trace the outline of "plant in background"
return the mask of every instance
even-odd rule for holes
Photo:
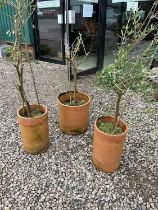
[[[117,126],[120,118],[122,117],[121,108],[120,106],[122,97],[128,90],[135,90],[133,91],[139,90],[142,88],[146,88],[145,84],[147,79],[151,62],[153,60],[155,53],[158,49],[158,42],[157,35],[155,35],[152,41],[148,42],[147,46],[140,45],[144,42],[143,41],[148,34],[152,33],[156,34],[157,28],[157,24],[152,24],[152,20],[157,14],[156,10],[157,6],[157,0],[153,5],[149,13],[144,22],[141,22],[141,18],[142,10],[135,11],[131,10],[126,25],[122,28],[120,37],[121,41],[115,54],[115,62],[112,64],[106,67],[98,77],[98,83],[107,88],[113,89],[116,94],[115,119],[113,123],[113,126],[110,132],[112,134],[117,134],[116,130],[118,130]],[[138,47],[142,48],[139,50],[136,48]]]
[[[49,55],[51,53],[51,49],[49,48],[47,44],[40,44],[40,54],[43,55]]]
[[[73,90],[74,94],[73,101],[70,97],[70,105],[75,106],[76,104],[76,94],[78,90],[77,85],[77,75],[78,71],[77,71],[79,66],[83,63],[89,54],[89,52],[86,52],[86,51],[82,37],[82,36],[79,32],[79,34],[76,39],[72,44],[69,48],[69,46],[67,43],[67,51],[66,49],[67,54],[65,58],[69,63],[72,69],[73,75]],[[83,58],[79,60],[78,57],[79,57],[79,53],[81,49],[82,48],[83,48],[84,54]],[[79,104],[77,105],[81,105],[85,103],[84,100],[78,102]]]
[[[4,49],[4,54],[6,58],[12,61],[16,61],[16,55],[14,59],[13,47],[8,47]],[[22,54],[23,61],[27,61],[31,59],[32,59],[32,53],[30,52],[26,52],[26,50],[24,50],[23,49]]]

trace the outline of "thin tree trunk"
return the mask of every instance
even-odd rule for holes
[[[74,72],[74,100],[76,103],[76,99],[77,87],[77,71],[75,66],[73,66]]]
[[[40,105],[38,94],[38,91],[37,90],[35,78],[33,70],[31,63],[31,61],[29,55],[28,48],[26,44],[25,46],[27,55],[30,69],[31,74],[33,82],[35,92],[36,98],[38,105]],[[24,37],[25,41],[26,41],[25,35]]]
[[[115,113],[115,117],[113,125],[112,133],[114,133],[115,129],[116,129],[118,123],[118,119],[120,112],[120,104],[122,95],[120,94],[117,95],[116,104]]]
[[[16,58],[17,64],[14,66],[16,66],[16,70],[18,75],[19,83],[17,86],[20,93],[21,99],[22,97],[22,102],[23,106],[26,106],[26,111],[28,116],[31,117],[31,111],[29,103],[26,98],[26,95],[24,90],[23,77],[23,68],[22,51],[22,35],[23,21],[22,6],[23,8],[22,2],[23,1],[19,0],[17,2],[17,13],[16,18],[14,23],[15,25],[15,41],[14,50]]]
[[[35,79],[32,67],[31,62],[29,57],[29,61],[30,71],[31,73],[34,86],[35,93],[38,105],[39,107],[40,104],[37,90]]]

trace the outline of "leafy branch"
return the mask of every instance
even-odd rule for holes
[[[158,38],[156,34],[157,30],[157,24],[153,22],[153,18],[157,16],[156,8],[157,10],[158,1],[155,1],[149,13],[142,23],[141,18],[142,10],[135,11],[131,10],[129,18],[127,15],[127,24],[122,27],[120,38],[121,38],[121,42],[118,46],[118,48],[115,54],[115,62],[112,64],[106,67],[98,77],[98,83],[107,88],[107,87],[113,89],[116,94],[115,115],[115,120],[113,124],[113,134],[117,126],[119,120],[122,115],[120,113],[122,96],[129,90],[137,90],[143,86],[143,88],[149,72],[149,67],[154,56],[158,50]],[[148,43],[146,47],[144,47],[140,54],[136,51],[136,47],[141,46],[146,36],[151,33],[153,33],[154,38]]]

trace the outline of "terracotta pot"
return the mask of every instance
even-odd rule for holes
[[[88,129],[89,119],[90,98],[89,96],[83,93],[79,92],[76,95],[76,99],[78,100],[82,100],[82,99],[86,100],[86,104],[77,106],[70,106],[64,105],[64,102],[68,101],[70,99],[70,95],[73,99],[73,92],[66,92],[68,93],[63,93],[59,95],[58,100],[58,114],[59,126],[61,130],[65,133],[70,134],[80,134],[84,132]]]
[[[48,113],[47,109],[44,105],[40,105],[40,111],[44,112],[43,113],[41,116],[32,118],[22,117],[23,108],[20,108],[17,112],[18,120],[22,138],[24,146],[25,151],[31,154],[38,154],[45,151],[48,147],[49,142],[49,138],[48,119]],[[32,111],[33,109],[37,108],[38,105],[34,105],[36,104],[32,105],[31,106]]]
[[[114,121],[114,117],[112,116],[106,116],[108,117],[103,117],[99,118],[95,121],[94,128],[94,135],[93,152],[93,156],[92,158],[94,166],[100,170],[109,173],[107,172],[112,172],[118,169],[120,165],[121,157],[123,150],[125,138],[128,131],[128,127],[125,122],[124,123],[121,119],[118,124],[123,130],[123,133],[116,135],[110,135],[105,133],[101,131],[98,127],[99,122],[112,122]]]

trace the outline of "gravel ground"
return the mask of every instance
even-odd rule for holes
[[[79,79],[79,89],[87,93],[91,96],[91,104],[90,123],[88,131],[84,134],[77,136],[71,136],[63,134],[58,127],[56,102],[58,94],[68,89],[66,70],[64,66],[41,62],[33,64],[34,69],[37,80],[37,85],[40,92],[40,99],[42,103],[48,106],[49,111],[50,145],[48,151],[42,154],[34,156],[29,155],[24,151],[20,137],[16,115],[16,111],[20,104],[17,92],[12,82],[16,78],[14,67],[9,63],[0,59],[0,111],[1,115],[0,140],[0,209],[4,210],[7,206],[11,210],[41,210],[45,209],[62,210],[147,210],[158,210],[158,104],[153,102],[147,103],[138,95],[134,95],[128,110],[123,117],[129,126],[129,131],[122,159],[120,170],[111,174],[106,174],[95,169],[91,162],[93,135],[93,123],[96,118],[103,115],[114,106],[114,97],[112,92],[105,92],[100,88],[95,86],[94,80],[95,76],[86,76]],[[28,72],[26,72],[26,87],[29,91],[30,101],[35,102],[32,83],[30,80]]]

